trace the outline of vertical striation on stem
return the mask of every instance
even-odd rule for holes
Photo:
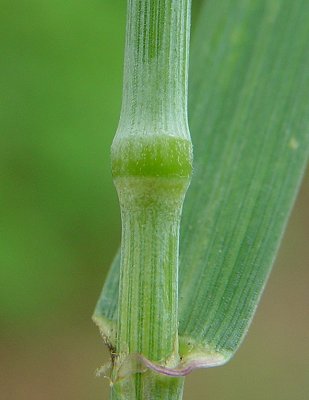
[[[133,400],[144,399],[182,399],[183,378],[171,378],[145,368],[138,360],[138,354],[164,366],[174,368],[179,362],[178,337],[178,258],[179,230],[182,206],[192,171],[192,148],[187,119],[187,87],[190,16],[190,0],[128,0],[123,99],[119,126],[112,145],[112,172],[120,203],[122,223],[121,265],[117,330],[116,335],[116,354],[113,365],[112,378],[113,383],[112,398]]]

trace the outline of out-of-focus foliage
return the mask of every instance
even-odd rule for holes
[[[118,243],[118,210],[110,175],[109,162],[109,148],[117,121],[120,103],[124,17],[123,2],[91,2],[87,5],[82,1],[12,1],[5,0],[1,2],[0,27],[0,165],[1,181],[0,194],[1,232],[0,251],[1,313],[8,320],[26,318],[29,324],[38,314],[55,312],[73,299],[80,300],[79,292],[83,293],[84,302],[92,302],[88,297],[90,286],[98,279],[102,280],[105,272],[98,267],[109,263],[112,254]]]

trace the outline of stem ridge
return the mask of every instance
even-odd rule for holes
[[[187,118],[187,91],[190,0],[128,0],[128,10],[122,106],[119,125],[111,148],[112,172],[120,203],[122,224],[121,259],[118,317],[116,332],[116,355],[113,360],[112,378],[113,386],[112,399],[178,399],[182,397],[183,379],[162,373],[156,366],[171,370],[180,364],[178,330],[178,272],[179,230],[183,203],[192,173],[192,147]]]

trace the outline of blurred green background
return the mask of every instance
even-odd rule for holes
[[[109,266],[120,240],[120,220],[116,195],[112,183],[109,165],[109,148],[116,128],[120,108],[126,0],[61,1],[57,0],[0,0],[0,296],[0,400],[108,399],[108,381],[94,376],[94,371],[107,360],[108,356],[97,330],[90,318]],[[307,176],[296,204],[277,262],[253,325],[242,347],[232,362],[225,367],[195,372],[187,378],[185,399],[225,400],[244,399],[304,400],[309,398],[308,359],[309,351],[308,238],[309,234],[308,217],[309,192]],[[195,13],[199,5],[195,0]]]

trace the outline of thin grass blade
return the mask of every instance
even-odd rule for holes
[[[260,298],[272,265],[305,169],[309,145],[309,4],[307,0],[225,0],[219,3],[215,0],[206,0],[194,27],[191,53],[189,117],[195,158],[194,173],[184,206],[180,243],[179,330],[183,363],[173,375],[183,375],[195,368],[223,364],[234,354],[246,333]],[[107,341],[113,345],[117,305],[119,269],[119,257],[116,257],[96,308],[94,317]]]

